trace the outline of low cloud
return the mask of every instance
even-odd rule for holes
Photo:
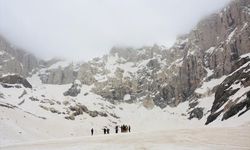
[[[173,43],[177,35],[188,32],[203,17],[217,11],[231,0],[125,0],[35,0],[0,0],[0,33],[17,46],[32,52],[42,58],[62,57],[74,60],[88,60],[94,57],[103,55],[108,52],[111,47],[116,45],[140,47],[146,45],[151,45],[155,43],[161,44],[169,46]]]

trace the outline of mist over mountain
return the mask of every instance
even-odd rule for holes
[[[249,142],[250,138],[248,132],[250,128],[250,28],[250,0],[233,0],[227,4],[220,1],[206,17],[202,17],[192,29],[187,28],[183,34],[179,34],[172,46],[165,46],[161,44],[145,43],[136,46],[131,43],[115,44],[104,54],[86,61],[85,59],[81,61],[63,59],[59,57],[47,60],[40,56],[34,50],[26,51],[17,46],[14,39],[6,37],[6,32],[0,38],[0,142],[0,149],[62,149],[105,149],[143,149],[246,149],[250,148]],[[113,4],[123,7],[124,2],[107,1]],[[135,27],[134,37],[129,40],[139,37],[139,31]],[[158,3],[153,4],[146,1],[143,5],[151,4],[153,9]],[[201,5],[199,1],[192,0],[191,4]],[[73,54],[68,57],[75,57],[75,50],[67,52]],[[110,134],[105,134],[106,129],[110,129]],[[179,1],[171,3],[179,6]],[[74,5],[81,2],[74,1]],[[33,9],[37,6],[28,6]],[[123,26],[130,27],[129,23]],[[64,5],[69,3],[62,1]],[[169,2],[161,2],[162,5]],[[142,33],[141,37],[147,37]],[[130,134],[128,127],[132,129]],[[139,2],[128,2],[134,4]],[[74,11],[71,17],[75,16]],[[93,56],[90,51],[89,56]],[[150,38],[155,39],[154,35]],[[110,21],[115,24],[114,20]]]
[[[188,33],[196,24],[203,17],[217,11],[227,4],[231,0],[190,0],[186,1],[180,0],[170,1],[156,0],[152,1],[148,0],[141,0],[137,1],[129,0],[121,2],[114,0],[109,0],[102,2],[97,0],[87,1],[82,1],[76,0],[72,1],[62,0],[53,0],[53,3],[49,0],[38,1],[24,0],[14,0],[10,1],[0,0],[0,34],[6,38],[18,47],[23,48],[41,58],[46,59],[57,57],[80,61],[84,60],[86,61],[98,56],[99,57],[107,53],[114,46],[131,46],[137,48],[144,46],[149,46],[155,44],[164,45],[170,47],[174,42],[177,36],[184,33]]]

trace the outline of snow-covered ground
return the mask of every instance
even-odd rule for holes
[[[139,132],[125,133],[105,135],[97,135],[84,137],[70,138],[52,140],[48,140],[10,145],[6,145],[0,148],[3,150],[65,150],[78,150],[82,149],[107,150],[127,149],[144,150],[174,150],[212,150],[210,149],[223,150],[225,149],[230,150],[245,150],[250,149],[250,136],[248,131],[250,130],[250,124],[245,124],[237,127],[215,128],[206,128],[188,129],[166,130],[150,132]]]
[[[250,136],[248,131],[250,131],[250,112],[246,112],[246,114],[240,117],[234,117],[222,122],[218,120],[207,126],[204,125],[206,119],[199,120],[195,119],[191,120],[185,119],[188,117],[182,115],[188,107],[187,103],[183,103],[175,108],[168,107],[162,110],[157,108],[150,110],[145,109],[142,105],[136,104],[120,104],[113,111],[121,118],[116,120],[111,118],[99,117],[92,118],[87,115],[83,115],[76,118],[76,120],[65,120],[62,116],[54,114],[43,114],[48,119],[41,119],[29,114],[21,109],[11,109],[0,106],[0,150],[14,149],[27,150],[32,149],[41,150],[45,149],[47,150],[62,149],[68,150],[91,149],[177,149],[250,149]],[[117,121],[118,124],[130,124],[132,128],[132,133],[126,133],[114,134],[114,130],[115,124],[111,121]],[[110,135],[103,135],[102,130],[105,125],[112,130]],[[94,128],[95,132],[93,137],[90,136],[90,128]]]

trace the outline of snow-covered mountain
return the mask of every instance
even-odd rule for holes
[[[111,127],[121,123],[132,124],[134,129],[139,130],[158,128],[175,128],[184,127],[189,128],[198,126],[228,123],[227,125],[240,124],[250,120],[248,111],[250,106],[250,0],[234,0],[229,5],[219,12],[211,15],[202,20],[191,32],[178,38],[173,46],[169,48],[157,45],[136,49],[129,47],[113,47],[108,54],[100,58],[95,58],[87,62],[72,62],[60,60],[43,61],[26,52],[15,48],[0,36],[0,108],[1,112],[0,129],[3,133],[0,140],[4,143],[23,140],[57,137],[88,135],[89,129],[93,127],[101,129],[106,126]],[[44,128],[44,126],[51,126],[51,128]]]

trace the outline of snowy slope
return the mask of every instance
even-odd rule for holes
[[[11,108],[1,107],[1,123],[0,130],[3,134],[0,136],[2,144],[12,143],[24,141],[53,138],[62,138],[64,137],[89,135],[89,129],[93,127],[97,134],[102,134],[102,129],[106,126],[114,129],[115,125],[130,124],[133,128],[134,131],[139,131],[160,129],[183,128],[183,124],[186,124],[185,128],[188,127],[194,127],[192,122],[181,116],[182,110],[185,114],[185,110],[181,107],[177,108],[167,108],[163,110],[159,108],[155,108],[154,110],[148,110],[143,107],[141,103],[131,104],[122,103],[118,105],[114,105],[104,100],[99,96],[90,92],[91,86],[83,85],[81,94],[74,98],[70,97],[66,97],[61,94],[71,86],[69,85],[48,85],[40,83],[36,81],[37,77],[34,76],[28,80],[33,84],[33,89],[17,88],[18,89],[0,87],[1,92],[4,93],[4,98],[1,97],[0,104],[10,104],[17,107],[15,108]],[[70,105],[74,106],[76,102],[83,104],[91,110],[103,111],[108,113],[108,117],[92,117],[85,113],[76,117],[75,120],[68,120],[64,118],[68,114],[57,113],[53,113],[40,107],[41,105],[50,108],[54,108],[60,112],[66,112]],[[24,90],[28,93],[21,98],[17,98],[22,94]],[[67,100],[70,104],[66,106],[62,103]],[[197,126],[203,125],[201,122],[196,122]],[[118,119],[109,114],[114,114],[119,117]],[[30,97],[37,99],[37,101],[31,100]],[[148,120],[154,118],[153,122]],[[141,124],[145,124],[142,129]],[[86,92],[90,93],[85,96]]]
[[[151,110],[146,109],[141,102],[130,104],[126,103],[122,103],[114,105],[109,102],[104,100],[102,97],[91,92],[91,86],[86,85],[82,85],[80,94],[76,97],[64,96],[63,94],[72,84],[60,85],[54,85],[42,84],[37,75],[34,76],[28,79],[33,86],[33,89],[23,88],[4,88],[0,86],[1,93],[4,93],[3,98],[0,99],[0,104],[10,104],[16,107],[12,109],[12,108],[1,107],[0,126],[1,135],[0,137],[1,145],[12,144],[18,142],[41,140],[59,138],[82,136],[89,136],[91,127],[95,129],[95,134],[102,134],[102,129],[105,127],[111,128],[111,133],[114,133],[114,129],[116,125],[127,124],[131,125],[134,132],[152,132],[156,130],[188,129],[197,128],[205,128],[204,124],[206,120],[205,117],[200,120],[195,119],[191,120],[187,119],[189,108],[189,102],[179,104],[178,107],[167,107],[163,109],[156,107]],[[70,106],[73,106],[78,103],[83,104],[90,110],[95,110],[104,112],[108,114],[107,118],[99,116],[95,117],[91,117],[86,113],[75,117],[75,120],[69,120],[65,119]],[[222,127],[230,126],[234,127],[249,122],[250,120],[247,114],[242,117],[227,120],[226,122],[216,122],[208,126],[209,127],[224,126]],[[208,111],[211,107],[211,102],[213,102],[214,94],[210,96],[199,99],[200,103],[197,106],[203,107]],[[40,107],[41,105],[49,108],[53,108],[61,114],[51,112]],[[28,93],[20,98],[24,90]],[[68,101],[69,105],[63,105],[64,101]],[[35,98],[36,100],[29,99],[31,97]],[[85,93],[89,93],[86,96]]]

